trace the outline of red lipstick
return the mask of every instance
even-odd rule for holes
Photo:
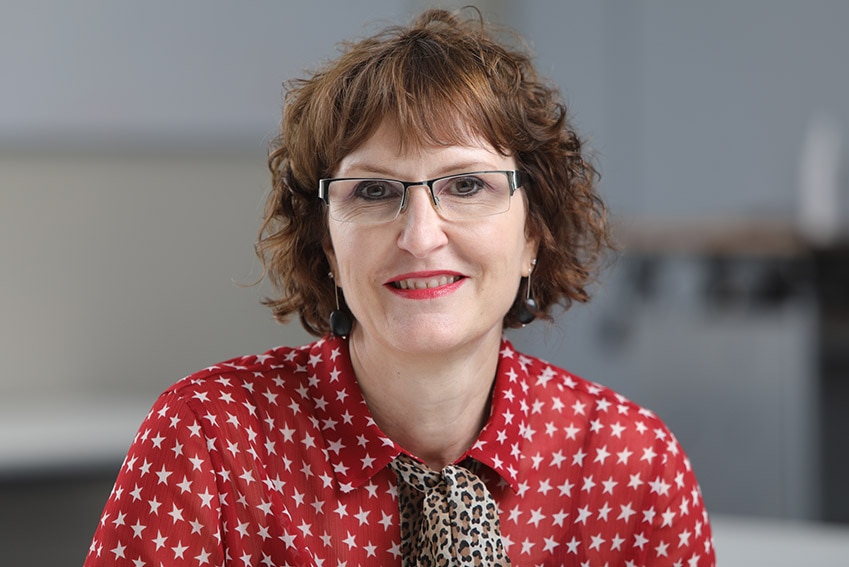
[[[466,278],[460,273],[448,271],[422,271],[402,274],[394,277],[385,283],[385,287],[395,294],[408,299],[422,300],[439,298],[454,292],[462,285]]]

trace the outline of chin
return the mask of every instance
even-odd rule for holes
[[[420,319],[413,324],[407,325],[389,325],[385,328],[390,332],[385,335],[384,339],[393,345],[397,350],[413,353],[431,353],[435,354],[451,351],[472,344],[488,337],[492,337],[500,342],[501,332],[501,325],[487,329],[483,328],[472,328],[453,318],[449,320],[433,320],[425,322]]]

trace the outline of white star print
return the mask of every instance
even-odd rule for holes
[[[567,479],[563,484],[558,487],[562,496],[571,496],[571,490],[575,485],[569,481]]]
[[[535,527],[539,527],[539,522],[545,519],[545,515],[542,513],[541,508],[537,508],[539,509],[531,510],[531,517],[529,523],[533,523]]]
[[[599,534],[591,537],[592,541],[588,549],[593,550],[591,549],[600,550],[602,544],[603,544],[607,541],[601,537],[601,534]]]
[[[618,533],[616,534],[615,534],[611,541],[611,549],[614,550],[619,550],[621,549],[621,545],[625,542],[625,539],[620,537]]]
[[[182,545],[182,542],[178,542],[177,547],[172,547],[172,551],[174,552],[174,557],[175,559],[179,558],[182,559],[184,553],[189,547]]]
[[[157,537],[153,541],[155,545],[157,550],[164,546],[167,539],[167,537],[163,536],[162,536],[161,532],[157,532]]]
[[[215,366],[180,382],[155,405],[135,437],[94,538],[86,567],[158,566],[187,560],[199,565],[281,565],[297,563],[289,554],[297,550],[314,565],[397,564],[401,556],[396,476],[385,466],[401,449],[378,429],[350,371],[346,342],[331,338],[300,349],[281,349]],[[544,565],[558,554],[578,565],[627,565],[624,554],[643,548],[648,558],[686,565],[699,554],[698,567],[713,566],[713,548],[704,507],[688,461],[674,438],[656,417],[597,384],[589,383],[524,355],[520,360],[502,359],[493,396],[494,413],[466,456],[481,463],[479,472],[500,509],[502,542],[515,564]]]
[[[551,466],[555,467],[560,468],[561,464],[566,458],[561,451],[556,451],[552,456]]]
[[[127,547],[123,545],[119,542],[117,546],[111,550],[114,555],[115,553],[115,559],[121,558],[125,558],[124,552],[126,548]]]
[[[607,494],[613,495],[614,489],[618,482],[614,480],[612,476],[606,480],[602,482],[604,488],[602,493]]]
[[[630,517],[636,513],[633,509],[629,503],[624,505],[620,505],[620,509],[621,511],[619,517],[616,519],[624,520],[625,522],[629,522]]]
[[[170,513],[168,513],[172,518],[173,523],[175,524],[179,521],[184,521],[182,514],[182,510],[175,505],[174,505]]]
[[[566,518],[570,514],[561,510],[553,515],[554,525],[559,526],[563,526]]]
[[[348,545],[349,549],[350,549],[356,546],[356,539],[354,535],[349,532],[347,537],[344,541],[344,543]]]

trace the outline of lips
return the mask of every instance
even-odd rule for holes
[[[408,290],[417,290],[437,288],[443,286],[459,281],[460,276],[456,275],[443,275],[438,277],[430,277],[408,278],[391,282],[390,285],[397,289]]]
[[[460,273],[443,271],[433,272],[420,272],[401,274],[393,278],[385,284],[388,289],[401,297],[418,300],[439,298],[451,294],[461,286],[467,278]]]

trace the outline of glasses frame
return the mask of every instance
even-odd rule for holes
[[[498,173],[505,174],[508,180],[509,194],[509,199],[511,199],[516,190],[524,186],[530,179],[529,174],[521,170],[485,170],[446,175],[427,180],[415,181],[405,181],[391,178],[371,177],[359,177],[325,178],[319,180],[318,195],[328,208],[331,208],[329,197],[330,184],[337,181],[365,181],[369,180],[382,181],[401,184],[402,188],[402,195],[400,204],[393,217],[385,220],[362,224],[376,224],[393,221],[406,209],[408,201],[408,191],[410,187],[422,186],[427,187],[431,202],[437,212],[442,213],[439,204],[439,200],[434,192],[434,186],[437,182],[452,178],[459,177]],[[510,209],[508,203],[508,208],[497,214],[502,214]],[[352,221],[338,221],[342,222],[354,222]]]

